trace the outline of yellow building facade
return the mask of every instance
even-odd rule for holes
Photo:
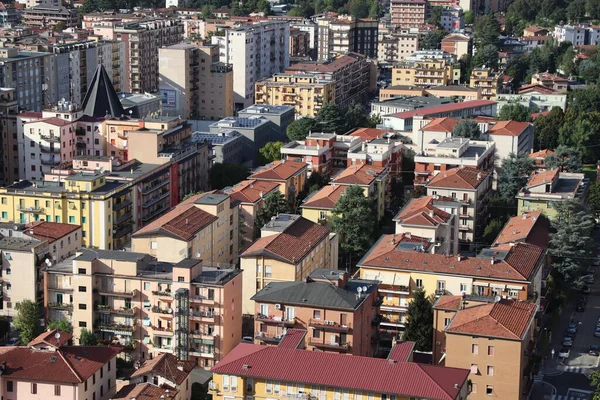
[[[392,85],[405,85],[418,87],[450,85],[455,77],[454,65],[444,60],[428,59],[428,60],[404,62],[392,68]]]

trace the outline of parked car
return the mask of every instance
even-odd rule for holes
[[[573,343],[573,338],[571,337],[566,337],[563,339],[562,346],[565,347],[572,347]]]
[[[583,282],[587,284],[593,284],[595,280],[595,279],[594,275],[590,274],[588,274],[582,278]]]
[[[583,312],[585,309],[585,304],[581,302],[579,302],[576,307],[576,311],[579,312]]]
[[[600,346],[595,345],[591,345],[588,354],[594,356],[599,356],[600,354]]]
[[[568,358],[570,355],[570,349],[562,347],[559,351],[558,356],[562,358]]]
[[[18,338],[10,338],[6,344],[6,346],[16,346],[21,344],[21,340]]]
[[[591,292],[591,288],[589,286],[585,285],[582,288],[582,293],[585,294],[590,294]]]

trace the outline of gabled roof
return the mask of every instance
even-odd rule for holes
[[[146,360],[130,377],[136,377],[146,375],[150,373],[161,377],[177,385],[182,384],[196,366],[196,362],[192,360],[188,361],[178,361],[175,355],[167,353],[163,353],[150,360]],[[178,366],[182,367],[183,371],[179,369]]]
[[[494,303],[470,307],[458,311],[446,329],[446,333],[459,333],[471,335],[518,340],[523,340],[538,308],[534,303],[521,302],[510,299],[504,299]]]
[[[348,167],[334,177],[331,182],[333,184],[356,185],[369,185],[386,169],[383,167],[379,167],[366,164],[356,164]]]
[[[458,34],[454,33],[455,34],[450,34],[443,38],[442,42],[447,41],[469,41],[470,39],[471,38],[467,36],[462,34]]]
[[[442,114],[448,112],[471,109],[495,104],[497,102],[490,100],[474,100],[470,101],[466,101],[458,103],[453,103],[439,106],[416,109],[417,110],[408,111],[392,114],[392,116],[400,118],[411,118],[415,116],[428,116]]]
[[[506,253],[503,259],[498,259],[492,264],[488,258],[457,256],[447,256],[443,254],[435,254],[424,252],[406,250],[399,245],[395,235],[383,235],[378,241],[357,264],[361,267],[367,267],[409,271],[418,271],[424,273],[441,273],[449,275],[467,276],[506,281],[530,281],[532,274],[544,256],[545,250],[537,246],[527,243],[518,243],[506,249],[495,248],[489,249],[492,254],[497,251]]]
[[[531,123],[510,120],[508,121],[499,121],[495,124],[488,130],[487,134],[491,135],[514,136],[519,136],[527,130],[531,125]]]
[[[320,243],[331,232],[326,228],[300,216],[291,226],[280,233],[271,235],[257,239],[253,244],[240,255],[240,257],[248,257],[260,255],[267,257],[277,258],[286,262],[296,264],[309,254],[312,248]]]
[[[348,136],[353,136],[360,137],[361,141],[364,142],[374,139],[382,138],[385,133],[393,132],[390,130],[385,129],[369,128],[358,128],[349,134]]]
[[[487,178],[488,174],[486,171],[471,167],[459,167],[444,171],[439,173],[427,183],[427,187],[440,187],[462,189],[475,189]]]
[[[423,196],[425,197],[411,199],[400,211],[394,218],[393,220],[401,224],[427,226],[431,227],[448,222],[452,215],[438,208],[433,205],[433,198],[430,196]]]
[[[33,223],[24,230],[24,234],[33,238],[51,243],[77,230],[82,229],[80,225],[40,221]]]
[[[55,330],[44,332],[32,340],[27,346],[35,346],[41,344],[46,344],[53,347],[58,348],[62,347],[66,344],[72,339],[73,335],[67,332],[56,329]],[[56,337],[58,332],[59,338],[57,339]]]
[[[388,355],[387,360],[393,360],[399,362],[408,362],[413,352],[415,346],[415,342],[403,341],[404,342],[399,342],[393,347]]]
[[[550,183],[554,181],[558,177],[559,173],[559,168],[532,174],[526,186],[528,188],[529,188],[543,184]]]
[[[519,94],[524,94],[532,92],[538,92],[544,94],[553,94],[557,92],[552,88],[538,83],[539,84],[530,84],[521,86],[518,91]]]
[[[170,400],[175,399],[179,391],[171,388],[169,389],[157,386],[147,382],[148,383],[130,384],[122,387],[115,395],[111,397],[111,400],[129,400],[133,399],[154,400]]]
[[[469,374],[469,370],[404,362],[393,362],[383,359],[336,354],[328,352],[318,352],[241,343],[223,358],[210,372],[214,373],[302,383],[306,385],[318,385],[339,388],[345,388],[369,392],[392,394],[403,397],[425,398],[435,400],[455,400],[466,381]]]
[[[51,125],[61,127],[71,124],[73,123],[60,118],[54,117],[49,117],[51,118],[46,118],[28,122],[25,123],[45,123]]]
[[[307,164],[302,162],[290,161],[284,161],[278,160],[258,169],[248,179],[263,180],[275,180],[279,181],[283,180],[287,180],[296,175],[302,171],[307,169]]]
[[[454,311],[459,310],[463,300],[463,296],[455,295],[441,295],[434,304],[434,309]]]
[[[454,128],[460,121],[460,119],[453,118],[447,117],[442,118],[435,118],[425,126],[421,128],[422,131],[426,131],[443,132],[450,133]]]
[[[85,96],[82,104],[83,114],[95,117],[102,117],[109,115],[115,118],[120,118],[125,113],[118,96],[103,65],[99,63]]]
[[[297,349],[304,341],[307,331],[300,329],[287,329],[281,340],[278,345],[278,347],[282,348]]]
[[[548,221],[543,215],[541,211],[532,211],[534,212],[524,213],[519,216],[512,217],[505,225],[494,242],[492,246],[522,242],[530,243],[543,248],[547,248],[549,243],[549,225]]]
[[[551,150],[547,149],[543,149],[545,150],[541,150],[529,154],[529,158],[534,159],[540,158],[544,158],[544,159],[550,155],[556,154],[555,153],[555,152]]]
[[[270,181],[250,180],[245,180],[232,187],[228,192],[231,197],[232,202],[251,203],[255,203],[266,196],[273,191],[278,189],[279,183]]]
[[[315,193],[310,195],[300,207],[304,208],[333,209],[342,195],[346,190],[349,187],[345,185],[327,185],[322,188]]]

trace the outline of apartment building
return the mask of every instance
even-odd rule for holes
[[[508,121],[498,121],[489,127],[483,136],[484,139],[495,142],[496,148],[497,166],[500,167],[503,159],[507,158],[510,153],[529,153],[533,150],[534,138],[534,128],[532,123],[515,121],[510,120]]]
[[[83,249],[75,256],[44,269],[45,295],[44,305],[49,319],[56,319],[60,316],[74,323],[74,336],[79,337],[82,328],[93,331],[102,339],[123,345],[134,360],[153,359],[161,353],[172,353],[179,359],[193,360],[199,367],[211,367],[232,349],[241,339],[241,325],[242,271],[229,267],[208,267],[201,259],[189,258],[176,263],[162,262],[147,254],[131,252]],[[73,296],[72,302],[66,301],[65,292]],[[174,308],[185,311],[173,313]],[[64,304],[56,305],[61,298]]]
[[[347,166],[362,165],[369,165],[379,167],[385,167],[389,172],[391,177],[400,177],[402,169],[403,142],[392,133],[383,133],[380,138],[368,140],[362,142],[361,146],[357,146],[348,150],[347,155]]]
[[[472,53],[472,38],[466,35],[458,33],[452,33],[442,39],[441,46],[441,50],[447,53],[454,55],[458,59],[462,58],[463,55],[470,54]]]
[[[263,105],[274,105],[278,106],[282,105],[293,106],[297,116],[304,116],[315,117],[318,113],[322,106],[328,103],[335,103],[335,82],[327,78],[321,78],[316,76],[301,74],[274,74],[273,76],[256,82],[255,95],[255,103]]]
[[[399,26],[403,28],[417,28],[424,24],[425,24],[426,12],[426,2],[423,0],[390,0],[390,12],[392,25]]]
[[[402,85],[396,85],[388,88],[384,93],[387,99],[379,101],[371,102],[371,116],[384,116],[391,115],[407,111],[412,111],[420,108],[424,108],[447,104],[451,104],[453,100],[447,99],[441,99],[431,96],[427,97],[425,90],[414,86]],[[385,89],[381,89],[380,93]]]
[[[181,43],[159,49],[159,85],[162,96],[162,108],[164,112],[182,116],[185,119],[205,119],[216,120],[233,115],[233,66],[219,62],[218,46],[198,46]]]
[[[261,79],[283,72],[290,64],[289,54],[290,28],[289,22],[269,21],[239,27],[226,30],[225,36],[212,36],[212,43],[219,46],[220,62],[236,66],[233,71],[234,108],[236,111],[248,107],[254,103],[255,93],[255,83]]]
[[[307,219],[313,222],[318,223],[332,230],[333,224],[334,210],[339,200],[348,187],[344,185],[327,185],[322,188],[310,194],[305,198],[300,206],[302,216]]]
[[[554,202],[567,201],[571,199],[578,199],[585,203],[587,200],[588,191],[587,184],[588,180],[583,173],[576,173],[560,172],[558,168],[538,173],[531,176],[528,182],[519,192],[516,197],[518,201],[518,213],[520,213],[540,210],[547,218],[552,219],[556,216],[556,211],[552,205]]]
[[[420,35],[407,28],[391,27],[380,23],[378,32],[377,53],[377,57],[378,63],[383,63],[391,65],[395,63],[403,61],[407,57],[411,55],[419,49]]]
[[[211,168],[214,163],[237,163],[241,164],[245,158],[245,149],[249,147],[247,140],[242,134],[235,130],[231,129],[221,129],[218,133],[194,132],[192,136],[193,140],[199,142],[205,142],[209,145],[211,160]]]
[[[412,300],[411,293],[417,289],[425,290],[426,295],[442,296],[447,294],[458,296],[471,293],[481,296],[504,296],[521,300],[539,301],[537,294],[540,293],[546,258],[546,249],[527,243],[516,243],[512,246],[503,246],[482,250],[477,257],[466,257],[460,254],[454,256],[433,253],[429,239],[405,234],[399,235],[383,235],[359,262],[359,277],[363,279],[372,279],[380,281],[379,294],[384,297],[380,310],[382,317],[381,328],[393,332],[404,329],[408,304]],[[441,358],[436,356],[435,363]]]
[[[52,99],[55,88],[55,82],[53,78],[52,70],[54,66],[54,57],[49,53],[21,51],[15,48],[0,48],[0,87],[5,88],[15,88],[16,92],[16,98],[20,110],[41,111],[43,106],[47,102],[46,98]]]
[[[5,186],[17,180],[19,176],[19,164],[17,123],[16,115],[18,111],[17,91],[16,88],[0,88],[0,145],[0,185]]]
[[[306,163],[308,167],[308,176],[315,172],[322,176],[327,177],[331,175],[331,167],[333,148],[337,135],[332,133],[312,132],[304,140],[287,142],[281,149],[282,160]]]
[[[378,281],[350,279],[348,272],[323,269],[315,269],[304,281],[290,282],[272,282],[268,284],[251,298],[255,303],[255,344],[279,345],[289,329],[299,329],[312,332],[309,337],[305,337],[303,347],[310,351],[319,351],[370,357],[376,354],[377,325],[372,324],[378,315],[377,296]]]
[[[254,315],[255,311],[254,301],[250,298],[271,282],[280,282],[299,281],[304,279],[317,268],[322,268],[336,270],[338,259],[338,237],[328,229],[318,224],[312,222],[298,215],[284,214],[279,214],[261,229],[261,237],[257,240],[240,255],[240,266],[242,270],[247,271],[243,279],[243,314]]]
[[[350,399],[356,399],[360,396],[379,400],[392,395],[397,399],[426,398],[438,400],[465,400],[468,393],[467,377],[470,370],[418,364],[406,361],[411,355],[411,351],[401,351],[394,355],[399,360],[353,356],[302,350],[294,347],[286,347],[264,346],[241,343],[219,365],[212,369],[213,379],[208,390],[216,400],[221,400],[225,397],[253,395],[258,397],[269,396],[277,400],[291,397],[319,397],[327,399],[345,395]],[[358,374],[352,371],[365,371]]]
[[[22,399],[50,398],[61,400],[90,397],[105,400],[112,398],[116,391],[116,357],[121,351],[121,347],[105,346],[72,346],[70,343],[73,337],[70,333],[56,330],[43,333],[34,339],[26,346],[16,346],[8,347],[0,355],[0,362],[2,366],[1,388],[0,392],[5,399]]]
[[[497,94],[501,93],[503,73],[495,72],[490,68],[474,68],[471,74],[469,85],[472,88],[480,88],[482,97],[485,100],[495,100]]]
[[[334,102],[342,111],[352,104],[360,102],[366,98],[367,92],[375,90],[371,86],[375,84],[371,71],[373,67],[372,63],[363,55],[356,53],[350,53],[339,56],[332,61],[318,62],[302,62],[294,64],[284,71],[289,74],[300,74],[317,77],[323,80],[328,80],[334,82],[335,86]]]
[[[518,103],[528,108],[532,108],[538,110],[541,112],[549,111],[556,106],[566,111],[567,101],[567,96],[565,92],[560,92],[548,87],[538,84],[533,85],[526,85],[519,88],[519,94],[498,94],[496,98],[498,102],[498,113],[506,104]]]
[[[191,257],[200,258],[205,262],[217,265],[224,264],[236,264],[238,251],[238,208],[233,204],[229,195],[213,192],[209,192],[190,197],[178,205],[172,210],[132,234],[131,241],[132,251],[149,254],[155,257],[160,261],[178,262]]]
[[[343,185],[348,186],[359,185],[363,190],[365,196],[373,201],[378,222],[384,216],[387,194],[389,190],[390,178],[389,169],[386,167],[375,166],[366,164],[356,164],[348,167],[333,178],[330,183],[332,185]]]
[[[395,226],[395,233],[398,235],[415,235],[421,238],[427,238],[432,245],[431,250],[436,254],[458,254],[459,243],[458,242],[459,233],[458,228],[458,216],[453,213],[444,211],[441,207],[436,207],[436,201],[440,197],[424,196],[423,197],[411,199],[399,212],[393,219]]]
[[[157,92],[159,88],[159,48],[179,43],[183,38],[183,26],[180,20],[174,19],[148,19],[131,22],[124,22],[111,28],[116,40],[125,42],[126,50],[125,68],[128,72],[121,81],[123,91],[132,93]]]
[[[318,29],[318,60],[325,61],[335,57],[339,55],[354,52],[373,58],[377,56],[377,41],[378,21],[371,19],[361,19],[346,15],[341,15],[337,16],[329,16],[317,19]]]
[[[540,210],[537,211],[527,212],[517,216],[510,218],[494,241],[492,246],[513,245],[516,243],[530,243],[543,248],[549,247],[550,233],[550,224],[548,218],[544,216]]]
[[[566,41],[570,42],[575,46],[592,45],[597,46],[600,42],[600,26],[596,26],[585,23],[573,25],[568,24],[566,25],[557,25],[554,29],[554,38],[557,43],[561,43]]]
[[[290,57],[304,57],[310,54],[310,33],[306,31],[302,31],[298,29],[291,28],[290,33],[289,53]]]
[[[279,184],[279,190],[290,203],[294,203],[298,194],[304,189],[307,180],[308,165],[302,162],[280,160],[270,163],[262,167],[257,168],[248,179],[264,182],[271,182]]]
[[[231,201],[238,208],[239,222],[238,233],[239,241],[238,250],[243,250],[251,244],[255,237],[255,219],[259,210],[263,206],[265,198],[279,189],[280,184],[276,182],[253,180],[244,180],[231,187],[224,188],[224,192],[230,195]]]
[[[17,12],[15,6],[2,4],[0,7],[0,26],[4,27],[5,26],[10,26],[17,25],[20,20],[20,16]]]
[[[42,3],[23,10],[22,17],[22,22],[24,26],[41,29],[53,29],[58,23],[62,23],[65,28],[73,27],[77,27],[77,13],[76,9],[62,6],[62,4],[53,5],[46,2],[40,2]]]
[[[392,71],[392,85],[404,85],[422,87],[447,85],[459,82],[455,77],[454,62],[444,59],[429,59],[424,57],[419,57],[419,60],[406,59],[400,63],[393,66]],[[458,75],[460,79],[460,71]]]
[[[568,79],[559,75],[546,72],[540,72],[532,75],[531,81],[531,85],[540,85],[551,88],[556,92],[561,93],[565,93],[568,89],[569,83]]]
[[[464,16],[463,9],[458,6],[448,6],[442,7],[441,14],[440,23],[444,30],[450,32],[463,29],[464,27]]]
[[[185,400],[191,398],[193,379],[191,375],[193,369],[197,366],[195,360],[179,361],[175,355],[168,353],[162,353],[152,359],[143,361],[139,367],[131,375],[129,382],[133,385],[139,385],[148,382],[153,382],[161,387],[170,388],[175,394],[174,400]],[[169,398],[167,392],[165,398]],[[132,398],[130,394],[129,399]]]
[[[431,87],[425,90],[426,94],[437,97],[441,99],[458,99],[463,102],[465,101],[482,100],[481,89],[470,88],[462,85],[449,85],[447,86],[441,86]]]
[[[537,324],[536,313],[538,309],[536,304],[509,299],[494,300],[490,298],[479,300],[475,298],[456,296],[441,296],[434,306],[434,335],[439,339],[434,344],[434,363],[456,368],[470,369],[469,379],[471,383],[470,399],[486,399],[492,396],[505,399],[522,399],[533,379],[533,349],[535,344]]]

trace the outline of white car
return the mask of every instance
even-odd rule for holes
[[[560,349],[558,355],[561,358],[568,358],[570,355],[570,349],[564,347]]]

